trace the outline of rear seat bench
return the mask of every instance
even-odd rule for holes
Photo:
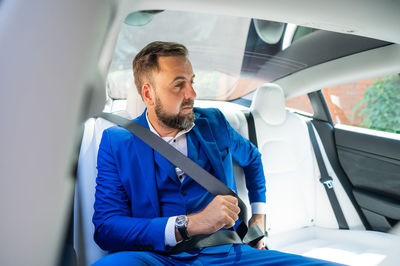
[[[306,124],[306,119],[286,110],[284,94],[281,88],[274,84],[265,84],[257,90],[250,109],[254,118],[259,149],[262,155],[267,190],[266,194],[267,204],[266,229],[268,235],[267,242],[268,248],[281,251],[353,265],[377,265],[385,258],[388,252],[388,248],[399,241],[398,237],[390,234],[370,231],[366,231],[355,209],[340,183],[329,162],[317,133],[315,130],[328,172],[333,179],[334,188],[350,230],[339,230],[333,211],[323,185],[319,181],[320,176]],[[232,126],[244,136],[248,137],[246,120],[240,108],[235,110],[233,105],[220,108]],[[247,198],[247,192],[245,188],[243,172],[236,167],[235,177],[238,184],[239,195],[242,199]]]
[[[250,109],[254,117],[259,149],[262,155],[267,187],[267,211],[266,228],[268,235],[267,242],[268,248],[353,265],[376,265],[386,257],[388,247],[399,241],[397,236],[365,230],[358,215],[332,169],[320,143],[320,145],[328,171],[333,178],[336,193],[345,216],[351,230],[339,230],[330,204],[323,186],[319,181],[319,173],[312,149],[304,119],[286,110],[284,95],[281,88],[273,84],[266,84],[257,90]],[[93,241],[93,227],[91,220],[93,213],[97,152],[103,130],[113,125],[102,119],[89,119],[85,125],[85,129],[78,166],[78,183],[76,189],[76,200],[75,213],[75,248],[79,256],[85,251],[86,264],[90,265],[106,254]],[[232,126],[243,136],[248,137],[248,127],[243,111],[248,109],[232,103],[222,102],[218,106]],[[234,170],[239,195],[247,205],[250,218],[250,205],[248,199],[243,170],[235,163]],[[138,95],[133,95],[128,101],[127,111],[119,114],[125,117],[136,117],[144,110],[143,103]],[[196,101],[196,107],[215,107],[215,102],[205,101]]]

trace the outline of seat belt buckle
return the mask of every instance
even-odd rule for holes
[[[333,179],[330,177],[326,178],[322,178],[321,177],[320,182],[327,186],[328,189],[333,189]]]

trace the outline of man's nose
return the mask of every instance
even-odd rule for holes
[[[197,95],[191,83],[188,83],[188,86],[186,86],[185,94],[185,98],[188,99],[195,99]]]

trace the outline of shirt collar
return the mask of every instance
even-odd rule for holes
[[[195,126],[194,122],[190,128],[186,130],[182,130],[178,132],[178,134],[174,137],[165,137],[163,138],[172,139],[176,139],[181,136],[187,133],[192,130],[192,128]],[[148,111],[146,111],[146,119],[149,126],[150,131],[154,133],[155,134],[160,137],[160,135],[158,133],[153,127],[148,118]]]

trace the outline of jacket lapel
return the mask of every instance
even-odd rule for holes
[[[200,143],[201,148],[209,159],[210,163],[214,170],[215,175],[221,180],[224,180],[225,175],[225,171],[223,167],[221,153],[220,155],[219,149],[208,122],[205,118],[199,117],[195,120],[195,126],[192,130],[198,139]],[[201,158],[201,151],[199,151],[200,155]]]
[[[160,216],[160,209],[156,181],[156,175],[154,163],[154,159],[155,155],[152,148],[135,136],[134,139],[135,144],[135,148],[137,152],[137,157],[139,162],[139,166],[141,173],[141,179],[138,183],[147,191],[149,196],[148,199],[150,200],[156,214],[156,216]],[[147,109],[146,108],[142,115],[135,119],[134,121],[140,124],[149,129],[146,118],[146,113]]]
[[[179,184],[179,182],[176,176],[175,168],[172,163],[167,160],[166,158],[161,155],[156,151],[154,151],[154,154],[155,162],[161,169],[160,173],[164,175],[164,174],[169,176],[168,177],[172,179],[175,183]],[[163,178],[165,177],[160,177]]]

